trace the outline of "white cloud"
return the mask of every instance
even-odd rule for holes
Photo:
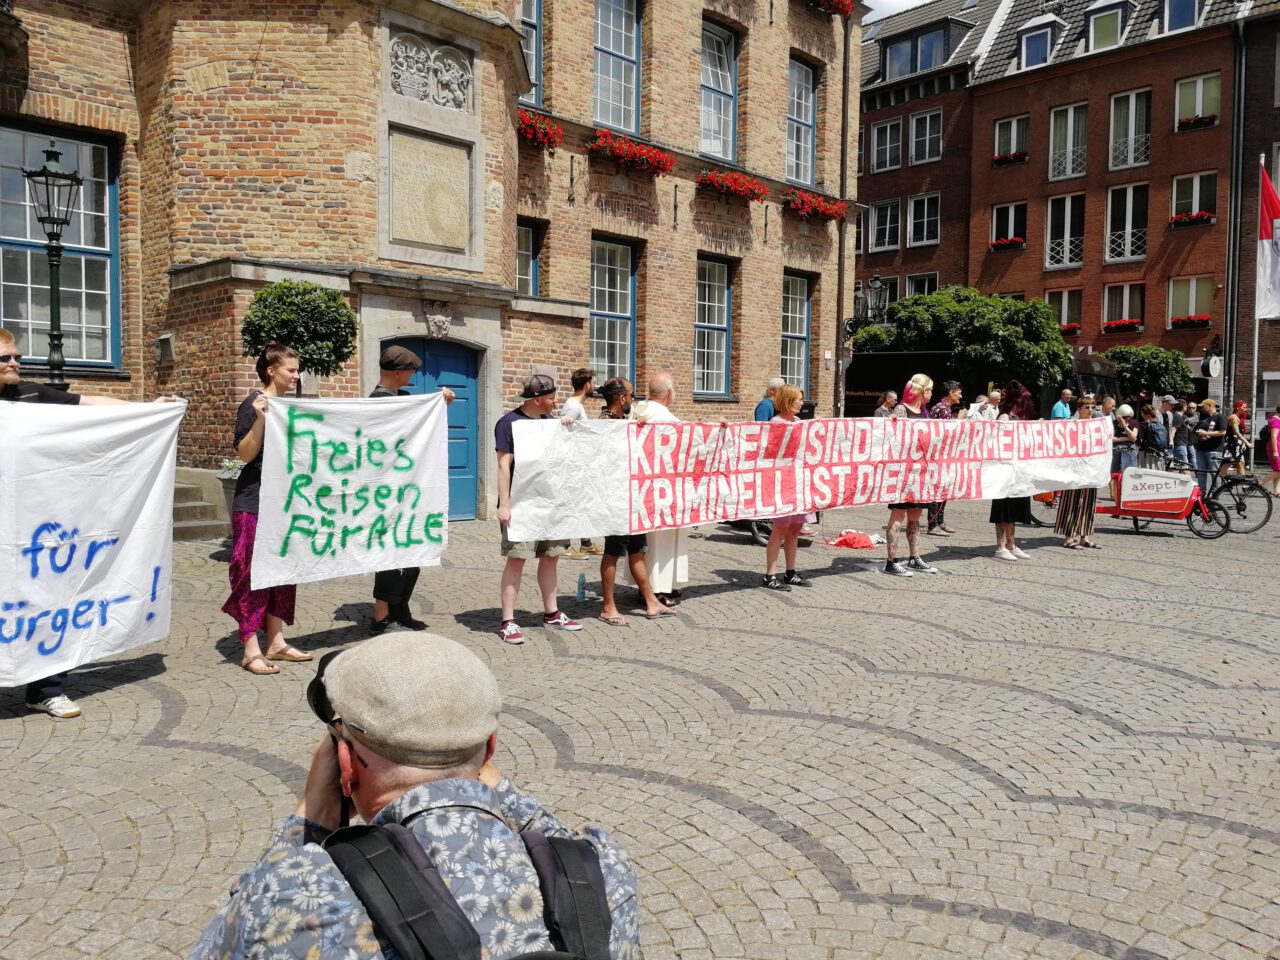
[[[867,4],[871,11],[864,20],[864,23],[869,23],[887,16],[921,5],[929,0],[868,0]]]

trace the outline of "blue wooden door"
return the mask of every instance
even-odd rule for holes
[[[448,467],[450,506],[449,520],[475,519],[477,510],[478,484],[478,389],[477,382],[478,360],[475,350],[453,343],[422,338],[403,338],[384,342],[383,347],[396,343],[413,351],[423,362],[422,367],[416,372],[407,389],[414,394],[431,393],[448,386],[457,396],[448,409]]]

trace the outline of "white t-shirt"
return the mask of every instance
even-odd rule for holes
[[[572,396],[565,401],[562,407],[560,417],[567,417],[575,421],[583,421],[589,419],[586,411],[581,401],[576,397]]]

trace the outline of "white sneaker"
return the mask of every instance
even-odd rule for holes
[[[1003,548],[997,548],[994,553],[994,558],[998,560],[1010,562],[1016,562],[1018,558],[1014,553],[1007,549]]]
[[[1020,560],[1030,560],[1031,556],[1016,546],[1011,548],[1009,552],[1015,557]]]
[[[81,710],[73,701],[64,695],[58,695],[36,703],[27,703],[28,708],[35,711],[43,712],[57,719],[69,719],[81,716]]]

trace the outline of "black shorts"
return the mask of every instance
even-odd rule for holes
[[[926,503],[891,503],[886,506],[890,510],[916,510],[923,509],[929,505]]]
[[[645,552],[647,545],[647,539],[645,534],[627,535],[605,536],[603,555],[617,558],[629,554],[637,554]]]

